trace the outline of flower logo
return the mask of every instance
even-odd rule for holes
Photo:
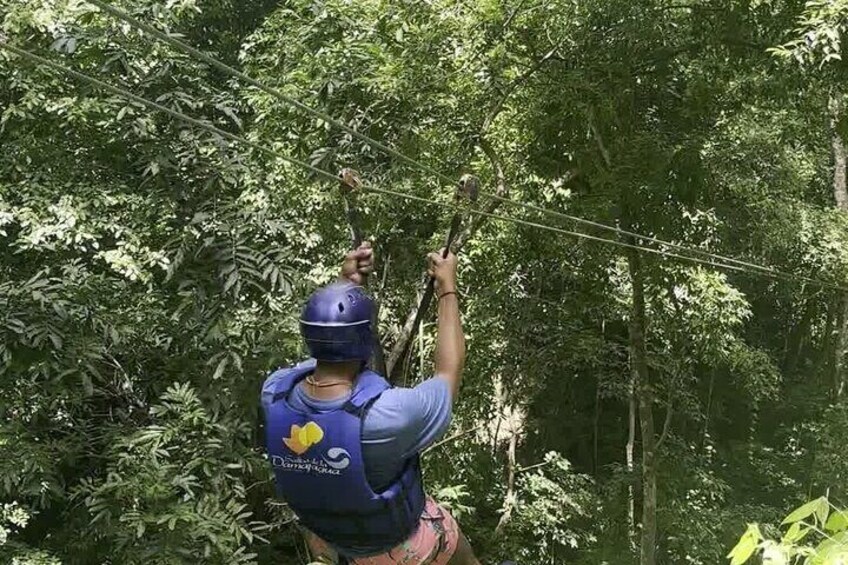
[[[311,446],[320,442],[324,436],[323,430],[314,422],[309,422],[302,427],[295,424],[291,425],[290,437],[283,439],[284,444],[293,452],[298,455],[303,455]]]

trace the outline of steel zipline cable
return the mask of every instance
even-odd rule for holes
[[[339,178],[334,174],[305,162],[221,129],[211,124],[137,95],[124,88],[110,84],[89,75],[74,70],[24,49],[11,45],[0,34],[0,48],[35,63],[42,65],[143,106],[162,113],[221,137],[250,148],[269,156],[300,167],[337,184]],[[819,280],[782,273],[775,271],[752,270],[742,266],[692,257],[654,248],[565,229],[509,216],[468,208],[467,213],[479,215],[494,219],[574,237],[640,251],[716,268],[723,269],[796,282],[807,282],[821,286],[848,292],[848,288]],[[422,203],[429,205],[457,209],[464,209],[455,205],[447,205],[438,201],[398,191],[377,187],[363,183],[362,190]]]
[[[123,10],[103,0],[86,0],[110,15],[203,62],[266,93],[279,100],[313,116],[353,136],[374,148],[400,160],[451,185],[456,181],[452,178],[417,160],[362,133],[325,113],[284,94],[278,90],[261,82],[155,27],[142,21]],[[508,205],[515,206],[553,217],[659,245],[742,267],[789,276],[794,276],[788,273],[780,273],[773,268],[660,239],[580,217],[553,210],[489,192],[487,196]]]
[[[210,65],[227,74],[261,90],[266,93],[339,129],[346,132],[369,145],[404,162],[439,178],[452,185],[455,180],[435,170],[364,134],[323,112],[307,105],[263,83],[193,47],[158,29],[146,23],[139,20],[121,9],[99,0],[87,0],[92,4],[116,18],[153,36],[163,42]]]

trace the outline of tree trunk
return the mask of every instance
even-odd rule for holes
[[[842,300],[839,301],[831,299],[826,302],[826,317],[821,342],[818,347],[821,353],[818,357],[818,366],[817,377],[820,383],[823,378],[829,378],[832,374],[833,349],[836,317],[834,312],[837,308],[842,306]]]
[[[516,465],[516,452],[518,436],[518,430],[513,430],[508,447],[507,454],[507,465],[508,469],[507,486],[507,490],[504,502],[503,512],[495,530],[496,537],[500,537],[504,529],[511,518],[512,513],[516,503],[515,485]]]
[[[599,425],[601,409],[601,384],[600,373],[598,370],[596,380],[595,403],[593,426],[593,471],[596,481],[599,479]],[[601,331],[602,341],[605,341],[605,320],[601,321]]]
[[[656,565],[656,547],[657,477],[656,444],[653,416],[653,395],[649,380],[645,331],[646,326],[645,315],[644,285],[639,254],[633,249],[628,249],[628,263],[632,287],[632,308],[630,328],[630,344],[632,364],[632,378],[635,382],[635,394],[638,404],[641,433],[642,457],[642,524],[640,550],[640,565]]]
[[[832,146],[834,159],[833,188],[835,202],[838,209],[848,212],[848,188],[846,188],[846,150],[844,142],[838,130],[837,126],[841,118],[841,99],[832,96],[831,101]],[[834,363],[833,396],[838,399],[842,394],[845,387],[845,372],[844,368],[845,350],[848,345],[848,293],[842,297],[841,322],[837,328],[837,334]]]
[[[848,346],[848,292],[842,296],[840,319],[835,347],[833,388],[832,390],[834,398],[838,400],[843,394],[845,387],[845,351]]]
[[[783,372],[791,376],[797,368],[803,352],[805,343],[808,338],[810,329],[815,312],[815,304],[816,300],[814,295],[809,295],[804,301],[803,310],[800,318],[790,331],[787,339],[786,348],[784,355]]]
[[[836,102],[832,102],[832,145],[834,160],[833,187],[835,200],[837,208],[844,211],[848,211],[848,190],[846,190],[846,151],[844,143],[836,127],[840,119],[840,114],[841,110]]]
[[[710,376],[708,392],[703,430],[701,437],[701,447],[703,448],[706,444],[707,438],[709,435],[709,427],[712,408],[716,371],[714,367],[710,372]]]
[[[599,377],[596,381],[595,401],[593,423],[593,431],[592,464],[593,474],[597,482],[599,478],[599,425],[601,409],[601,391],[600,380]]]
[[[503,379],[500,373],[497,373],[494,378],[494,388],[495,412],[497,419],[492,439],[492,446],[491,457],[496,458],[500,432],[505,416],[505,408],[507,400],[506,393],[503,384]]]
[[[636,384],[631,353],[630,370],[630,375],[628,411],[628,438],[626,446],[626,467],[630,478],[630,482],[628,486],[628,497],[627,501],[628,511],[628,530],[632,548],[636,547],[635,497],[634,488],[635,479],[634,476],[634,452],[636,433],[637,402],[635,390]]]

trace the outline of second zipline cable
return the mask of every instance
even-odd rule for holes
[[[442,180],[449,184],[453,184],[454,180],[436,169],[404,154],[397,150],[366,135],[325,113],[299,101],[261,82],[155,27],[142,21],[123,10],[112,5],[104,0],[86,0],[90,3],[114,17],[197,59],[210,65],[227,74],[261,90],[283,102],[312,115],[381,151]],[[549,209],[526,202],[516,200],[490,192],[489,197],[509,205],[519,207],[553,217],[648,242],[726,263],[731,263],[741,267],[788,276],[794,276],[762,265],[656,238],[588,219]]]
[[[89,75],[74,70],[26,50],[10,44],[0,35],[0,48],[8,51],[31,61],[45,66],[154,110],[158,111],[227,139],[244,145],[270,156],[300,167],[333,182],[338,182],[338,176],[302,161],[221,129],[207,122],[197,119],[135,94],[126,89],[105,82]],[[706,260],[612,239],[604,238],[512,217],[471,209],[470,213],[565,235],[642,251],[658,255],[723,269],[797,282],[807,282],[848,292],[848,288],[818,280],[772,271],[750,270],[740,266]],[[362,189],[372,192],[443,207],[446,205],[434,200],[410,194],[363,184]],[[447,206],[452,209],[457,209],[453,204]]]

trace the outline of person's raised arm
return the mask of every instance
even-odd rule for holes
[[[437,253],[432,253],[428,256],[430,264],[429,272],[436,282],[436,291],[438,299],[438,314],[437,341],[435,353],[435,372],[437,377],[446,380],[450,387],[453,399],[457,397],[466,355],[465,340],[461,323],[457,290],[456,277],[457,257],[450,252],[447,257],[442,258],[443,250]]]

